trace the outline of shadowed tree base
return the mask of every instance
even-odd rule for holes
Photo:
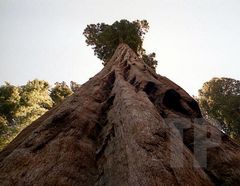
[[[20,133],[0,154],[0,185],[53,185],[118,186],[122,185],[135,186],[178,185],[238,185],[240,181],[240,146],[234,142],[224,134],[203,119],[197,103],[183,89],[166,78],[158,75],[143,63],[127,45],[121,44],[111,59],[101,72],[96,75],[86,83],[74,94],[62,103],[45,114]]]

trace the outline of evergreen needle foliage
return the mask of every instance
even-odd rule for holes
[[[146,54],[145,50],[143,46],[144,35],[148,32],[149,26],[148,22],[145,20],[138,20],[131,22],[127,20],[123,19],[124,20],[117,21],[110,25],[103,23],[91,24],[86,27],[83,33],[86,38],[87,45],[93,46],[94,53],[99,59],[103,60],[103,66],[109,61],[113,54],[116,49],[120,43],[124,43],[128,45],[137,55],[143,59],[146,64],[155,70],[157,63],[155,59],[155,53]]]

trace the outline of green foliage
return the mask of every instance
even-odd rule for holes
[[[50,95],[52,99],[53,100],[55,105],[56,105],[62,102],[65,98],[73,93],[72,91],[64,81],[61,83],[57,82],[56,84],[55,82],[55,87],[51,90],[51,94]],[[76,88],[75,86],[74,88]]]
[[[54,88],[50,90],[50,87],[47,81],[39,80],[35,79],[35,80],[27,82],[27,84],[22,86],[14,86],[6,82],[5,85],[0,86],[0,150],[13,139],[15,138],[17,134],[27,126],[51,108],[55,104],[62,102],[64,98],[72,94],[72,92],[65,82],[60,83],[56,83]],[[75,82],[71,82],[71,86],[76,90],[81,86]]]
[[[5,116],[1,116],[0,114],[0,135],[4,134],[5,132],[6,134],[8,124],[7,120]]]
[[[5,83],[5,85],[1,86],[0,89],[0,112],[2,116],[2,118],[1,120],[5,119],[10,125],[14,125],[16,118],[16,114],[20,104],[20,93],[21,89],[12,85],[8,84],[10,83]]]
[[[77,92],[81,86],[81,85],[73,81],[70,82],[70,87],[72,91],[73,92]]]
[[[46,81],[36,79],[32,81],[29,81],[26,85],[22,86],[21,99],[21,107],[20,107],[18,112],[17,113],[18,118],[20,123],[27,125],[31,123],[47,111],[53,106],[53,102],[49,94],[49,90],[50,86],[49,85]]]
[[[154,62],[155,67],[152,69],[155,69],[157,62],[156,60],[152,60],[155,56],[155,54],[146,55],[144,50],[142,46],[143,44],[144,35],[146,34],[149,28],[149,23],[145,20],[129,22],[128,20],[121,20],[113,23],[112,25],[108,25],[104,23],[91,24],[86,27],[83,33],[86,38],[87,45],[93,46],[94,54],[100,59],[104,61],[103,64],[106,65],[107,61],[111,58],[114,52],[120,43],[128,44],[129,47],[132,48],[135,53],[141,57],[145,54],[144,59],[145,63],[151,67],[149,62]],[[149,56],[150,60],[146,60]]]
[[[157,64],[157,60],[155,60],[156,53],[155,55],[155,53],[151,53],[147,55],[145,54],[142,55],[142,58],[145,64],[146,64],[154,70],[156,70]]]
[[[58,104],[64,100],[65,98],[73,93],[73,91],[77,91],[81,86],[75,82],[71,81],[71,90],[65,82],[60,83],[56,83],[54,87],[51,90],[48,82],[41,80],[35,80],[27,82],[27,84],[22,86],[15,86],[5,82],[5,85],[0,86],[0,150],[10,142],[27,126],[42,115],[47,111],[53,107],[51,106]]]
[[[30,81],[25,85],[20,87],[11,85],[8,83],[0,87],[0,150],[6,144],[10,142],[20,131],[31,123],[51,108],[53,104],[53,102],[49,94],[49,85],[46,81],[36,80]]]
[[[201,90],[199,90],[199,102],[200,106],[205,114],[207,118],[211,118],[216,119],[219,123],[222,129],[233,138],[240,140],[240,81],[228,78],[214,78],[208,82],[204,83],[204,84]]]

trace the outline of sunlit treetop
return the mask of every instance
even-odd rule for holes
[[[94,53],[99,59],[103,60],[103,66],[109,61],[119,44],[124,43],[128,45],[137,55],[143,59],[145,63],[154,69],[156,68],[157,62],[154,58],[156,53],[149,54],[147,55],[143,46],[144,35],[148,32],[149,26],[148,22],[145,20],[138,20],[131,22],[127,20],[123,19],[124,20],[117,21],[110,25],[103,23],[91,24],[86,27],[83,33],[86,38],[87,45],[93,46]]]

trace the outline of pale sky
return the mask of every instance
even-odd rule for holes
[[[93,54],[93,50],[85,44],[85,39],[82,33],[87,24],[102,22],[110,24],[117,20],[126,19],[132,21],[138,19],[146,19],[150,25],[150,29],[145,38],[144,47],[148,52],[156,52],[159,63],[157,70],[158,73],[167,77],[182,87],[191,95],[197,95],[197,91],[201,88],[203,83],[214,77],[228,77],[240,80],[240,0],[0,0],[0,85],[7,81],[16,85],[22,85],[28,81],[36,78],[45,80],[51,83],[65,81],[69,83],[72,80],[82,84],[102,69],[101,61]]]

